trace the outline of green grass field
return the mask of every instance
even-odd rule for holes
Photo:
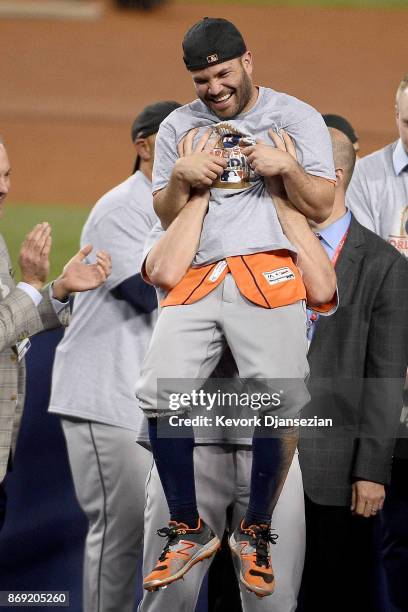
[[[19,204],[14,206],[12,202],[7,202],[4,215],[0,222],[0,232],[4,237],[7,243],[18,281],[19,273],[17,262],[20,246],[27,232],[36,224],[43,221],[48,221],[52,227],[53,242],[50,260],[51,264],[50,279],[58,275],[66,261],[78,250],[81,229],[89,213],[89,209],[82,207],[43,206],[25,205]]]

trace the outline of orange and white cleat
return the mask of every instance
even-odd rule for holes
[[[270,558],[270,543],[274,544],[279,535],[271,533],[270,525],[252,525],[246,528],[243,527],[243,520],[240,525],[229,538],[229,545],[233,554],[239,559],[240,571],[240,580],[247,590],[253,592],[259,597],[269,596],[273,593],[275,586],[275,581]]]
[[[197,528],[192,529],[182,523],[170,521],[169,526],[158,530],[157,532],[159,536],[168,538],[167,542],[159,558],[157,565],[149,575],[144,579],[143,586],[146,590],[153,591],[166,586],[183,577],[190,568],[198,562],[210,557],[217,551],[220,546],[220,541],[210,527],[206,525],[202,519],[199,519]]]

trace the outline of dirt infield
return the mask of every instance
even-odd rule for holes
[[[130,173],[133,155],[128,129],[133,117],[145,104],[158,99],[176,99],[183,103],[193,98],[192,83],[181,61],[180,42],[186,29],[203,15],[216,15],[232,19],[244,33],[255,58],[255,80],[305,99],[323,112],[338,112],[348,117],[356,127],[362,142],[363,155],[394,138],[393,95],[400,77],[408,71],[406,26],[408,14],[407,10],[381,11],[372,10],[275,8],[262,6],[218,7],[193,4],[170,4],[150,14],[116,12],[110,3],[101,19],[94,21],[0,20],[1,60],[0,132],[6,140],[12,160],[14,179],[12,200],[24,202],[92,204],[99,195]]]

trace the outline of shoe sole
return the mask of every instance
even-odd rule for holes
[[[275,581],[274,579],[271,586],[271,590],[266,591],[263,589],[250,584],[246,582],[242,573],[242,565],[240,551],[237,549],[239,548],[236,542],[233,533],[229,539],[229,546],[231,551],[238,559],[240,563],[240,580],[242,584],[246,587],[247,591],[252,593],[261,598],[269,596],[273,594],[275,587]]]
[[[217,536],[208,542],[205,548],[201,549],[197,555],[193,557],[177,572],[173,575],[161,580],[156,579],[143,584],[143,589],[150,591],[155,591],[172,583],[180,579],[197,563],[213,556],[220,547],[221,543]]]

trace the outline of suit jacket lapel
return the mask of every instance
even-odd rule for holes
[[[362,247],[364,244],[364,237],[361,231],[360,226],[353,216],[352,216],[349,232],[345,243],[336,265],[336,273],[339,292],[339,306],[348,304],[356,284],[359,280],[359,275],[357,271],[360,267],[364,254],[364,250]]]

